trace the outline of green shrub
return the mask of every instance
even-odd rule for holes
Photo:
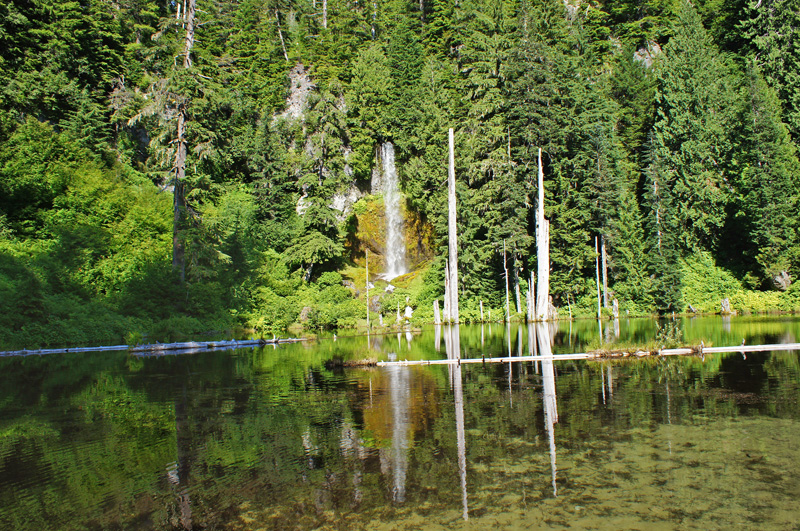
[[[720,308],[720,301],[725,298],[731,298],[744,292],[741,283],[728,271],[717,266],[709,252],[698,252],[682,260],[681,269],[682,295],[682,309],[686,310],[689,305],[702,312],[718,312]]]

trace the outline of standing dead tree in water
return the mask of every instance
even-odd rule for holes
[[[449,130],[449,160],[448,183],[448,237],[449,259],[449,319],[454,323],[459,323],[458,288],[458,262],[456,212],[455,166],[454,157],[454,131],[451,127]]]
[[[537,245],[537,257],[538,279],[536,307],[536,321],[545,321],[553,318],[550,311],[549,290],[549,222],[544,216],[544,197],[543,170],[541,154],[541,148],[539,148],[538,157],[538,194],[537,217],[536,239]]]
[[[507,264],[506,259],[506,253],[505,240],[503,240],[503,266],[504,270],[505,290],[505,302],[506,312],[505,321],[510,323],[510,313],[509,290],[509,276]]]

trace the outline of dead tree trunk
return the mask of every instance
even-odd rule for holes
[[[516,254],[514,254],[514,284],[515,294],[516,310],[518,314],[522,313],[521,298],[520,289],[519,274],[518,263]]]
[[[185,177],[186,155],[187,148],[184,135],[185,127],[185,111],[181,110],[178,117],[178,142],[175,159],[175,180],[173,192],[174,199],[173,226],[173,244],[172,271],[178,273],[181,284],[185,282],[185,247],[183,239],[183,228],[186,215],[186,207],[183,182]]]
[[[599,262],[598,243],[598,239],[596,236],[595,241],[596,267],[596,273],[597,295],[597,316],[598,320],[601,319],[601,306],[600,283],[600,267]]]
[[[538,278],[537,303],[536,310],[536,320],[543,321],[550,319],[549,302],[549,221],[544,218],[544,200],[543,169],[540,147],[538,155],[538,195],[537,218],[537,256]]]
[[[275,13],[277,23],[278,35],[281,43],[282,49],[283,54],[286,62],[288,63],[289,59],[285,44],[285,42],[282,31],[278,10],[276,10]]]
[[[527,309],[527,322],[533,322],[535,315],[535,291],[534,274],[531,269],[530,276],[530,280],[528,288]]]
[[[191,51],[192,50],[195,38],[195,22],[196,0],[190,0],[184,14],[186,22],[185,51],[184,49],[184,68],[189,68],[192,66]]]
[[[505,239],[503,242],[503,266],[504,270],[505,290],[505,298],[506,314],[505,321],[510,323],[510,312],[509,289],[508,269],[507,264],[506,258]]]
[[[603,308],[609,308],[608,291],[607,259],[606,248],[605,236],[601,236],[601,254],[602,270],[603,292]]]
[[[450,315],[453,323],[459,323],[459,317],[458,290],[459,289],[458,276],[456,207],[455,170],[454,163],[454,132],[452,128],[449,129],[449,161],[448,184],[449,191],[448,200],[449,207],[448,226],[449,259],[450,277]]]
[[[443,304],[443,322],[448,323],[451,321],[451,315],[450,306],[451,302],[450,287],[450,280],[449,265],[447,260],[445,260],[444,276],[445,286],[445,292]]]
[[[187,155],[186,124],[188,120],[187,102],[183,101],[179,106],[178,112],[175,159],[174,164],[175,180],[174,184],[173,251],[172,268],[174,272],[178,272],[182,284],[185,280],[185,246],[183,233],[186,215],[186,206],[184,188]],[[184,13],[186,21],[186,30],[184,50],[184,69],[189,69],[192,65],[191,53],[195,38],[195,20],[196,0],[189,0]]]

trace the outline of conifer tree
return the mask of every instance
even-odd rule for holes
[[[750,0],[744,10],[744,17],[739,27],[748,43],[748,51],[757,63],[768,83],[776,90],[781,102],[785,118],[791,136],[796,146],[800,140],[800,0]]]
[[[683,2],[674,27],[674,33],[656,66],[656,117],[648,146],[649,156],[646,188],[651,244],[656,251],[655,275],[662,279],[658,300],[661,310],[679,309],[679,284],[676,280],[677,258],[684,252],[699,250],[717,251],[731,196],[732,165],[735,154],[735,140],[731,135],[737,122],[738,111],[741,107],[740,78],[725,56],[720,54],[702,25],[698,14],[688,2]]]
[[[757,276],[760,281],[758,286],[787,288],[780,279],[790,271],[796,272],[799,247],[798,236],[799,221],[797,215],[800,197],[800,167],[797,150],[790,140],[786,126],[781,121],[781,109],[776,93],[761,77],[757,64],[751,63],[748,75],[748,104],[742,120],[743,129],[740,133],[743,139],[742,147],[745,153],[743,168],[735,181],[738,193],[735,206],[736,218],[735,226],[743,228],[749,244],[744,254],[757,263]]]

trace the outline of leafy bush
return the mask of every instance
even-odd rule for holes
[[[682,260],[681,269],[682,292],[683,298],[682,307],[685,311],[690,304],[696,309],[702,312],[715,312],[719,311],[721,299],[731,298],[735,295],[743,293],[743,288],[740,282],[729,272],[717,266],[709,252],[698,252]]]

